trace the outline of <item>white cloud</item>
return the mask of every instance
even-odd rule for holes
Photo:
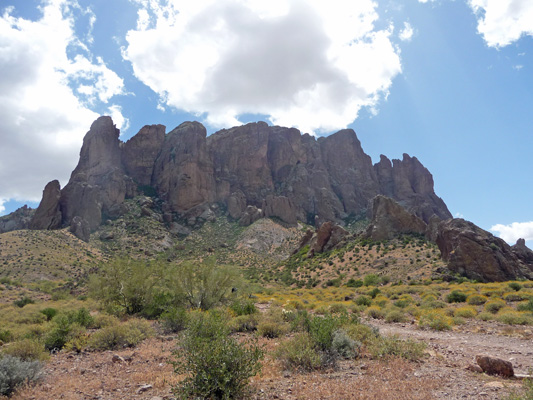
[[[2,198],[0,198],[0,216],[3,215],[4,215],[5,211],[5,207],[4,205],[7,200]]]
[[[476,15],[478,19],[478,31],[490,47],[504,47],[518,40],[521,36],[526,35],[533,36],[533,2],[530,0],[468,0],[469,4]]]
[[[407,22],[404,22],[404,27],[400,32],[399,36],[400,40],[405,41],[410,41],[412,38],[414,34],[414,30],[411,25]]]
[[[123,57],[131,62],[137,78],[160,95],[161,104],[205,116],[207,123],[218,127],[239,124],[238,115],[248,113],[269,115],[272,122],[280,125],[295,126],[304,131],[329,131],[344,127],[355,120],[361,107],[376,108],[380,100],[386,96],[395,76],[401,72],[399,49],[391,42],[392,26],[383,30],[376,29],[374,23],[378,18],[376,3],[370,0],[336,0],[332,3],[319,0],[279,0],[266,2],[259,0],[209,0],[195,1],[177,0],[159,1],[136,0],[139,7],[137,29],[129,31],[126,37],[128,44],[123,50]]]
[[[107,103],[112,96],[122,93],[123,81],[98,58],[93,62],[88,47],[74,34],[77,18],[88,18],[89,35],[94,23],[94,15],[87,10],[82,10],[74,0],[47,0],[41,5],[42,16],[35,21],[14,17],[12,8],[6,9],[0,17],[0,102],[0,184],[0,198],[36,201],[40,200],[44,184],[53,179],[59,179],[64,185],[77,160],[83,136],[98,115],[91,109],[93,104]]]
[[[121,106],[117,105],[113,105],[108,108],[109,115],[111,116],[111,117],[117,128],[121,130],[121,135],[125,133],[128,129],[130,125],[129,120],[123,116]]]
[[[494,232],[497,232],[499,237],[500,237],[510,244],[514,244],[519,238],[524,238],[527,242],[533,240],[533,221],[528,222],[515,222],[509,225],[498,224],[491,227],[490,230]]]

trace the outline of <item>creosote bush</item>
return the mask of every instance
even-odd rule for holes
[[[427,328],[439,331],[445,330],[449,330],[452,328],[453,322],[452,318],[451,318],[444,313],[437,310],[427,310],[422,313],[419,320],[418,324],[420,328]]]
[[[229,335],[229,328],[226,323],[227,316],[217,310],[205,313],[196,313],[192,315],[180,343],[180,347],[175,354],[177,358],[174,362],[175,372],[186,375],[185,379],[177,386],[172,389],[179,399],[197,398],[208,399],[224,399],[247,398],[249,379],[260,372],[261,366],[260,360],[264,357],[264,350],[252,339],[240,342]]]
[[[467,295],[464,293],[457,290],[454,290],[446,296],[446,301],[449,303],[456,303],[465,302],[467,299]]]
[[[103,328],[93,333],[88,340],[87,345],[90,349],[104,351],[118,349],[125,347],[134,347],[142,341],[153,334],[153,329],[148,321],[139,319],[133,319],[117,325],[111,325]]]

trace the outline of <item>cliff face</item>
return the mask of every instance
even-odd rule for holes
[[[226,207],[230,216],[244,223],[262,216],[279,218],[292,225],[299,220],[317,225],[327,221],[342,222],[343,218],[365,212],[374,196],[381,194],[391,197],[410,212],[427,222],[434,214],[443,219],[452,217],[446,206],[433,190],[433,177],[416,158],[404,155],[403,160],[388,160],[385,156],[374,166],[369,156],[365,154],[354,131],[349,129],[340,131],[328,137],[316,139],[295,129],[269,126],[264,122],[255,123],[220,131],[207,138],[205,128],[197,122],[186,122],[165,135],[163,125],[144,126],[138,134],[123,144],[119,139],[119,132],[109,117],[100,117],[92,125],[84,140],[79,163],[72,173],[69,183],[60,191],[56,183],[49,187],[37,212],[33,228],[57,228],[59,212],[62,226],[69,226],[76,215],[86,221],[92,231],[99,226],[103,216],[113,216],[125,198],[131,197],[149,186],[163,202],[163,208],[167,215],[178,216],[190,215],[193,209],[199,216],[209,204],[218,203]]]

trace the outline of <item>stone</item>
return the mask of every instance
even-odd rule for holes
[[[331,250],[340,245],[350,234],[343,228],[331,222],[324,222],[317,230],[310,241],[310,249],[308,253],[310,257],[316,254]]]
[[[248,226],[252,224],[263,217],[263,213],[262,210],[254,206],[247,206],[246,210],[245,211],[239,220],[239,224],[242,226]]]
[[[372,201],[372,219],[366,231],[365,236],[370,238],[376,241],[389,240],[401,234],[415,233],[420,234],[425,234],[427,227],[426,223],[421,219],[408,211],[397,203],[392,199],[378,194]]]
[[[475,359],[477,363],[482,369],[486,373],[490,375],[498,375],[509,378],[514,376],[514,372],[513,367],[511,362],[496,358],[485,355],[476,355]]]
[[[148,384],[144,384],[146,385],[142,385],[138,388],[137,393],[138,394],[144,393],[152,389],[153,388],[152,385]]]
[[[465,369],[469,371],[479,373],[483,373],[483,369],[478,365],[473,364],[469,364]]]
[[[62,223],[62,216],[59,202],[61,195],[60,184],[58,180],[53,180],[46,185],[43,191],[43,196],[41,201],[33,216],[30,225],[30,229],[57,229],[61,227]]]
[[[297,225],[297,211],[295,206],[293,202],[288,198],[284,196],[276,196],[268,195],[263,202],[262,210],[266,218],[273,217],[277,217],[282,221],[288,224],[293,225]]]
[[[125,362],[125,359],[122,357],[118,355],[113,355],[112,358],[112,362],[115,363],[121,363]]]
[[[89,224],[86,220],[79,216],[75,216],[72,220],[70,226],[70,232],[78,238],[88,243],[90,239],[90,232],[91,232]]]

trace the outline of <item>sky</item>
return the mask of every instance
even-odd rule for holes
[[[261,119],[271,124],[294,127],[317,136],[325,136],[347,127],[355,129],[366,153],[377,163],[381,154],[401,160],[403,152],[417,157],[434,176],[436,194],[443,199],[454,216],[469,220],[512,244],[521,236],[533,247],[533,186],[531,182],[533,139],[533,1],[527,0],[194,0],[0,0],[0,216],[26,204],[36,208],[46,183],[57,178],[64,187],[78,159],[83,137],[98,115],[111,115],[125,141],[147,124],[162,123],[170,130],[187,120],[201,121],[210,132]]]

